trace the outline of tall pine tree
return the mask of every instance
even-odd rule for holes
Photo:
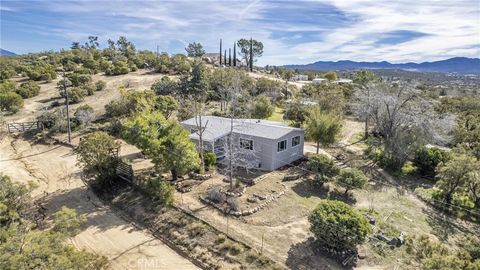
[[[237,60],[236,55],[236,42],[234,42],[233,57],[233,66],[236,66],[237,61],[236,58]]]

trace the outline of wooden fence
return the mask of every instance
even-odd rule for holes
[[[39,131],[43,128],[42,127],[41,123],[37,121],[33,121],[33,122],[10,123],[7,123],[7,129],[9,133],[20,133],[32,131]]]
[[[118,161],[117,167],[116,168],[116,172],[117,176],[128,182],[132,184],[134,184],[134,178],[135,178],[133,169],[132,165],[126,163],[122,161]]]

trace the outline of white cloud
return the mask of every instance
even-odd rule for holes
[[[437,1],[433,0],[403,0],[397,1],[383,0],[328,0],[301,2],[249,1],[183,1],[147,1],[143,2],[133,1],[120,2],[112,1],[42,2],[42,8],[62,14],[63,18],[56,22],[52,34],[77,41],[85,40],[88,35],[98,35],[100,39],[105,40],[123,35],[137,43],[139,48],[154,50],[157,44],[163,49],[178,52],[183,51],[183,45],[193,41],[202,42],[208,51],[217,51],[218,42],[221,37],[225,44],[232,44],[237,39],[250,36],[265,43],[265,52],[258,64],[272,64],[276,65],[308,63],[320,60],[338,60],[345,59],[361,61],[378,61],[385,60],[395,62],[436,60],[454,56],[480,57],[480,2],[476,0]],[[410,41],[394,44],[378,44],[378,40],[387,33],[394,32],[399,30],[425,33]],[[282,32],[287,34],[279,37],[275,34]],[[305,38],[303,32],[311,33]],[[10,4],[9,9],[18,9]],[[344,24],[335,20],[346,20]]]

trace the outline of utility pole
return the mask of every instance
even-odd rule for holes
[[[70,124],[69,105],[69,99],[68,94],[66,80],[65,69],[64,67],[62,71],[63,73],[63,82],[65,98],[66,107],[67,115],[67,126],[68,138],[68,142],[71,143],[71,128]]]

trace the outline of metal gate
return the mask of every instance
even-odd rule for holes
[[[41,129],[41,123],[37,121],[33,121],[34,122],[9,123],[7,123],[7,129],[9,133],[20,133],[32,131],[40,131]]]

